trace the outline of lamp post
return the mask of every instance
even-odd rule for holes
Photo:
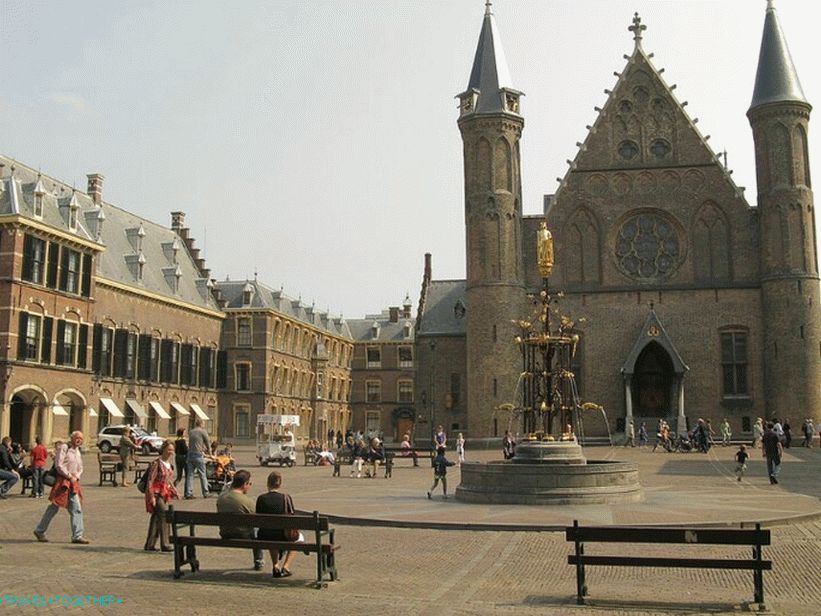
[[[434,375],[434,354],[436,346],[436,342],[433,340],[429,341],[430,356],[429,367],[429,401],[429,420],[432,440],[435,440],[436,429],[434,422],[435,414]]]

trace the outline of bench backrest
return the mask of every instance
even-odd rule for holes
[[[589,527],[575,526],[566,528],[566,541],[595,542],[640,543],[738,545],[771,545],[770,530],[756,529],[694,528],[621,527]]]
[[[190,511],[179,511],[170,506],[167,515],[169,521],[175,524],[189,524],[207,526],[249,527],[269,529],[282,529],[293,528],[310,531],[329,531],[329,521],[327,517],[319,517],[318,512],[314,512],[314,516],[296,515],[225,513]]]

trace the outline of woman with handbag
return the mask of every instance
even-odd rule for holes
[[[159,537],[162,552],[169,552],[174,549],[170,546],[168,525],[165,518],[168,502],[175,498],[180,498],[174,484],[174,472],[171,461],[174,457],[175,451],[174,445],[169,441],[164,441],[161,447],[159,457],[151,463],[146,484],[145,497],[145,504],[147,512],[151,514],[146,541],[144,547],[144,551],[157,551],[156,543]]]
[[[277,490],[281,487],[282,479],[281,474],[273,470],[269,475],[267,481],[268,492],[258,496],[256,503],[256,513],[287,515],[291,515],[295,513],[293,502],[291,496]],[[304,537],[298,529],[258,529],[257,538],[262,540],[304,542]],[[280,553],[276,550],[270,550],[270,554],[273,564],[273,577],[287,577],[291,576],[290,566],[297,555],[297,551],[287,551],[280,563]]]

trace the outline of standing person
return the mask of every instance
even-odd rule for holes
[[[447,441],[447,436],[444,430],[443,425],[439,425],[433,440],[434,440],[434,445],[437,449],[440,447],[446,447]]]
[[[807,418],[804,426],[805,436],[805,446],[811,449],[814,436],[815,428],[812,421],[812,418]]]
[[[639,443],[641,448],[645,448],[647,444],[648,440],[648,435],[645,422],[642,422],[639,429]]]
[[[0,480],[4,481],[0,487],[0,499],[5,499],[9,490],[16,484],[19,479],[19,475],[11,455],[11,437],[5,436],[0,443]]]
[[[746,451],[746,446],[743,444],[741,444],[735,456],[736,462],[736,467],[735,471],[737,476],[737,481],[741,482],[745,469],[746,471],[746,462],[749,457]]]
[[[246,495],[251,485],[251,476],[248,470],[240,470],[235,473],[230,489],[219,496],[216,505],[218,513],[242,513],[251,514],[255,512],[255,503]],[[250,527],[238,527],[220,526],[220,536],[225,539],[255,539],[255,529]],[[254,570],[260,571],[264,564],[264,557],[261,549],[253,548]]]
[[[188,447],[185,437],[186,428],[178,428],[176,432],[176,440],[174,444],[175,456],[176,477],[173,484],[177,486],[184,474],[187,483],[188,473],[187,461]]]
[[[753,436],[752,447],[756,448],[760,446],[761,440],[764,432],[763,421],[761,417],[758,417],[755,422],[753,428]]]
[[[768,423],[766,430],[762,438],[762,457],[766,457],[768,475],[771,484],[778,484],[777,476],[780,470],[781,460],[783,453],[783,447],[772,423]]]
[[[788,419],[784,419],[783,425],[784,447],[789,448],[791,447],[792,436],[791,433],[791,427]]]
[[[461,466],[461,463],[465,462],[465,440],[462,433],[460,432],[456,441],[456,451],[458,459],[457,464]]]
[[[151,514],[147,536],[144,547],[144,551],[156,551],[157,538],[160,540],[161,551],[168,552],[174,550],[170,545],[168,524],[165,517],[169,501],[180,497],[173,482],[174,472],[172,461],[175,455],[175,446],[167,440],[162,443],[159,455],[150,465],[148,478],[146,483],[145,500],[146,511]]]
[[[515,442],[510,434],[509,430],[506,429],[502,444],[503,446],[503,456],[505,460],[512,459],[515,453]]]
[[[327,447],[329,450],[333,448],[335,440],[335,431],[331,428],[330,428],[327,433]]]
[[[454,466],[454,463],[446,459],[445,454],[446,450],[444,446],[440,446],[437,450],[437,456],[433,459],[434,480],[433,485],[427,493],[427,498],[432,500],[432,493],[435,489],[440,481],[442,482],[443,496],[444,499],[448,499],[447,490],[447,482],[446,478],[447,472],[447,467]]]
[[[625,431],[625,437],[626,435],[624,446],[635,447],[635,432],[634,425],[632,417],[627,420]]]
[[[49,498],[50,504],[46,509],[41,520],[33,532],[39,542],[49,542],[45,534],[51,521],[60,509],[65,507],[69,511],[72,539],[72,543],[86,545],[91,542],[84,537],[84,528],[82,510],[82,490],[80,484],[80,478],[83,472],[82,454],[80,448],[84,438],[83,433],[79,431],[73,431],[70,437],[70,446],[60,445],[55,451],[55,465],[57,472],[56,482],[52,487]]]
[[[30,454],[32,474],[32,481],[31,498],[39,498],[43,497],[43,486],[42,479],[45,472],[45,467],[48,454],[48,450],[42,443],[41,439],[38,435],[35,439],[35,446],[31,449]]]
[[[282,483],[281,473],[273,470],[269,475],[267,481],[268,492],[258,496],[256,503],[256,513],[267,514],[293,514],[295,510],[291,496],[283,492],[278,491]],[[288,550],[280,562],[280,556],[278,550],[270,550],[270,555],[273,565],[273,578],[292,576],[290,567],[299,552]],[[257,538],[272,541],[287,541],[284,529],[258,529]],[[300,531],[297,542],[304,542],[304,537]]]
[[[730,441],[732,436],[731,427],[726,417],[724,419],[720,427],[720,430],[722,438],[722,445],[726,446],[730,445]]]
[[[130,427],[125,427],[119,443],[119,455],[121,462],[122,475],[121,488],[130,485],[127,481],[127,474],[131,467],[131,461],[137,448],[137,443],[133,440]]]
[[[210,449],[210,442],[208,433],[203,426],[203,422],[201,418],[195,419],[195,428],[190,430],[186,463],[187,473],[185,480],[184,494],[186,499],[193,499],[193,475],[195,471],[199,473],[201,489],[203,498],[208,498],[209,492],[205,461],[205,456],[209,455]]]
[[[772,424],[772,428],[779,440],[783,446],[784,440],[784,432],[783,427],[781,423],[778,419],[774,419]]]
[[[345,441],[342,433],[341,430],[337,430],[336,435],[336,443],[337,449],[343,448],[342,447]]]

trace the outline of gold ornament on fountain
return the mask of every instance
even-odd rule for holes
[[[537,251],[538,265],[542,278],[549,278],[553,268],[554,262],[554,251],[552,234],[547,228],[546,222],[542,221],[537,232]]]

